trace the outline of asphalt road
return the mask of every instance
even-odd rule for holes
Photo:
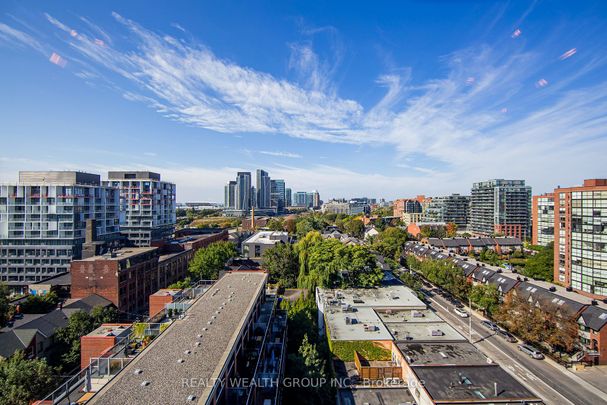
[[[583,404],[594,405],[607,403],[607,395],[587,383],[576,378],[561,366],[549,360],[536,360],[518,350],[517,343],[510,343],[482,325],[480,316],[472,316],[472,341],[480,350],[514,376],[529,389],[541,398],[548,404]],[[453,311],[454,305],[439,295],[428,296],[432,308],[443,318],[467,338],[469,335],[469,319],[457,316]]]

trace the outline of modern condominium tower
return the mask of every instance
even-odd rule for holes
[[[525,185],[525,180],[512,180],[495,179],[473,184],[471,195],[470,216],[470,231],[484,235],[501,234],[516,237],[523,239],[530,237],[531,225],[531,187]]]
[[[0,281],[18,290],[24,290],[28,284],[69,271],[71,259],[81,259],[87,220],[94,220],[96,239],[109,241],[119,237],[119,226],[121,218],[119,190],[102,184],[99,175],[73,171],[49,171],[35,172],[27,171],[19,173],[19,181],[15,184],[4,184],[0,186]]]
[[[257,208],[267,208],[271,206],[271,181],[268,172],[257,168],[256,175],[256,196]]]
[[[224,191],[225,195],[224,196],[224,204],[226,208],[235,208],[236,196],[236,181],[229,181],[226,185]]]
[[[252,185],[251,182],[251,172],[238,172],[236,180],[236,195],[235,208],[236,210],[249,211],[251,208],[251,197],[252,199],[251,190]]]
[[[554,212],[554,196],[551,192],[543,195],[533,196],[532,203],[532,243],[535,245],[545,246],[554,241],[554,231],[555,225],[554,221],[555,217]]]
[[[172,183],[161,181],[160,174],[146,171],[110,171],[105,185],[120,188],[121,209],[125,215],[125,222],[120,226],[121,233],[125,234],[134,245],[141,247],[149,247],[152,241],[165,239],[171,236],[174,231],[176,220],[176,186]]]
[[[426,222],[438,222],[453,223],[457,224],[459,230],[464,230],[467,228],[469,220],[470,196],[464,196],[457,194],[453,194],[448,196],[432,197],[428,203],[425,212],[423,213],[422,220]]]

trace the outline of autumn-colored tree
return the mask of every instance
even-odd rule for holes
[[[456,223],[450,222],[448,223],[447,223],[445,228],[446,236],[450,238],[452,238],[456,236],[458,227]]]

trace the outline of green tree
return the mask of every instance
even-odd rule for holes
[[[408,239],[408,236],[406,230],[394,227],[389,227],[377,234],[372,243],[372,248],[380,253],[387,258],[391,258],[399,262],[403,246]]]
[[[278,283],[283,287],[288,288],[292,288],[296,286],[297,278],[299,269],[298,262],[298,257],[294,247],[290,244],[279,243],[263,252],[263,259],[264,267],[269,273],[271,282]]]
[[[270,230],[275,231],[283,231],[284,227],[283,220],[279,218],[273,218],[268,221],[267,226]]]
[[[39,295],[29,295],[19,306],[19,312],[26,314],[35,314],[46,313],[50,311],[55,308],[59,300],[57,294],[53,291],[41,296]]]
[[[546,281],[552,281],[554,276],[554,249],[553,242],[551,242],[546,246],[541,249],[535,254],[529,257],[526,262],[523,275],[529,277]]]
[[[492,284],[488,284],[484,285],[480,284],[472,287],[469,292],[470,300],[474,303],[482,310],[486,313],[491,314],[499,307],[500,294],[496,286]]]
[[[168,286],[167,288],[172,289],[184,289],[190,287],[191,283],[191,278],[192,277],[188,276],[184,279],[176,282]]]
[[[116,308],[112,306],[106,307],[100,305],[95,307],[91,311],[90,315],[96,327],[104,323],[112,323],[118,321],[119,317],[119,314]]]
[[[77,311],[70,316],[67,327],[58,329],[55,333],[55,338],[58,344],[55,352],[62,353],[60,357],[61,363],[60,368],[65,371],[68,371],[75,367],[80,362],[80,338],[94,330],[98,326],[90,315],[83,311]]]
[[[9,319],[9,312],[10,308],[9,299],[9,289],[4,283],[0,283],[0,327],[3,327]]]
[[[227,260],[237,255],[236,249],[233,243],[224,241],[211,243],[208,247],[199,249],[195,254],[189,265],[189,272],[192,277],[196,279],[217,279],[219,275],[219,271],[223,269]]]
[[[344,223],[344,231],[351,236],[358,238],[362,238],[364,234],[364,226],[363,222],[359,219],[350,219]]]
[[[25,405],[36,399],[40,399],[49,392],[54,385],[55,381],[53,374],[53,369],[43,360],[36,359],[30,360],[26,359],[22,351],[17,351],[14,355],[7,359],[0,362],[0,404]]]
[[[485,248],[484,247],[479,256],[479,260],[488,264],[495,265],[500,265],[500,259],[498,254],[494,251],[490,249]]]

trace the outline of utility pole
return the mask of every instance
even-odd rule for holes
[[[469,312],[470,310],[469,317],[469,340],[472,344],[472,311],[470,294],[468,294]]]

